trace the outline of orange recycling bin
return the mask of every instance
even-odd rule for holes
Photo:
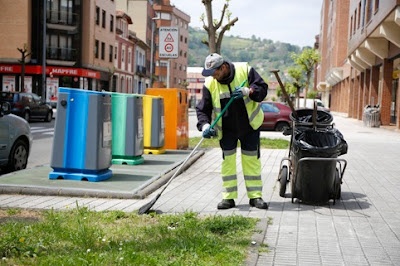
[[[146,88],[146,95],[160,96],[164,98],[165,142],[164,149],[187,149],[189,145],[188,111],[188,92],[186,89],[170,88]]]

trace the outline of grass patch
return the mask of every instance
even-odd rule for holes
[[[257,220],[239,216],[232,216],[224,217],[220,216],[200,217],[195,213],[191,212],[175,215],[159,215],[155,214],[141,215],[134,213],[125,213],[120,211],[94,212],[78,206],[76,209],[64,211],[30,211],[21,213],[38,219],[34,221],[21,219],[0,222],[0,264],[15,265],[160,265],[240,265],[245,261],[247,252]],[[0,213],[0,218],[9,215],[5,212]],[[20,215],[16,212],[14,216]]]
[[[272,139],[260,137],[260,143],[261,149],[288,149],[290,144],[289,141],[282,139]],[[205,139],[200,146],[200,147],[205,148],[220,148],[218,139],[214,138],[212,139]],[[189,147],[193,149],[196,145],[201,139],[201,137],[194,137],[189,139]],[[240,147],[240,142],[239,140],[238,147]]]

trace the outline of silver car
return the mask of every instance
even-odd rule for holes
[[[5,102],[0,102],[0,166],[1,170],[8,172],[20,170],[26,168],[33,138],[30,129],[29,123],[23,119],[15,115],[11,114],[11,107],[9,103]]]

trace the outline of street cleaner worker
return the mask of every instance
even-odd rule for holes
[[[196,111],[198,120],[197,127],[203,134],[204,138],[218,137],[223,157],[221,172],[223,184],[222,201],[218,204],[217,209],[228,209],[236,206],[234,199],[238,198],[236,163],[236,152],[238,140],[241,144],[241,159],[244,178],[250,205],[260,209],[268,209],[268,204],[262,200],[262,187],[260,153],[260,133],[259,128],[263,121],[263,113],[260,107],[260,103],[267,95],[268,86],[256,71],[246,63],[233,63],[225,61],[219,54],[214,53],[207,56],[202,74],[206,77],[203,89],[203,97],[196,107]],[[213,129],[210,127],[213,110],[217,117],[232,97],[236,98],[222,116]],[[245,81],[244,86],[238,87]]]

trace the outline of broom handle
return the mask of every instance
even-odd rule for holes
[[[179,173],[181,169],[192,156],[193,154],[198,148],[204,140],[205,139],[203,136],[202,138],[199,142],[187,157],[183,163],[182,163],[178,169],[166,184],[162,190],[161,190],[160,194],[164,191],[169,184],[175,177]],[[236,98],[232,97],[224,108],[211,125],[210,128],[213,128],[230,105],[235,99]],[[241,83],[240,87],[243,87],[247,80],[245,80]]]

